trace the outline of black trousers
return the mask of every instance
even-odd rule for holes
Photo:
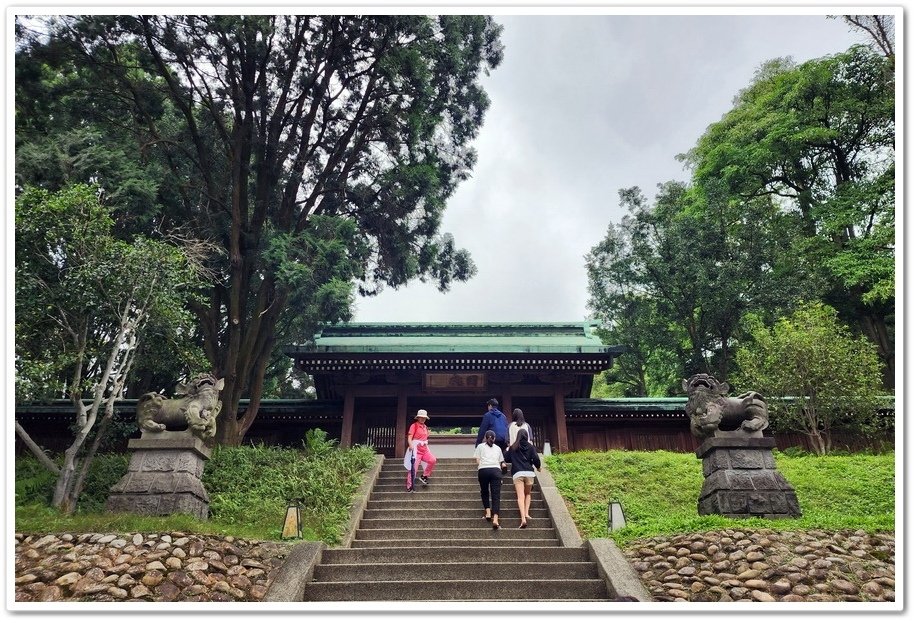
[[[484,509],[489,508],[493,514],[498,514],[500,509],[500,499],[502,480],[502,471],[498,468],[483,468],[478,470],[478,480],[480,485],[481,497]]]

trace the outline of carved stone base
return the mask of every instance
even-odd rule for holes
[[[164,431],[160,433],[144,433],[140,439],[131,439],[127,447],[133,451],[127,473],[111,490],[106,505],[106,511],[151,515],[188,514],[200,519],[207,519],[209,510],[209,497],[200,479],[203,472],[205,461],[209,459],[211,452],[198,438],[185,431],[181,432]]]
[[[769,437],[749,438],[726,437],[713,437],[704,441],[696,451],[697,457],[703,460],[704,482],[698,502],[698,515],[716,514],[731,517],[794,518],[802,515],[794,489],[776,468],[773,450],[776,441]]]

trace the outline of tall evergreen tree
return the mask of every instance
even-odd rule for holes
[[[489,103],[479,78],[501,62],[500,28],[490,17],[457,15],[441,16],[66,16],[48,21],[49,43],[19,30],[22,54],[52,45],[75,66],[90,73],[108,92],[87,91],[81,95],[101,109],[110,103],[130,111],[123,124],[166,166],[178,200],[157,215],[164,229],[185,228],[197,236],[218,241],[227,252],[219,268],[222,278],[204,305],[194,306],[207,356],[215,372],[226,380],[217,438],[220,443],[238,444],[257,415],[265,376],[279,338],[306,340],[318,324],[349,318],[355,281],[361,294],[374,294],[386,285],[396,287],[416,278],[434,280],[442,290],[476,271],[467,252],[456,247],[451,235],[439,233],[442,211],[458,183],[467,178],[476,158],[471,145]],[[250,408],[239,418],[238,400],[250,395]]]
[[[631,379],[638,379],[642,370],[649,370],[650,355],[654,357],[653,371],[657,377],[653,384],[672,388],[671,373],[679,376],[702,372],[727,380],[734,364],[734,345],[740,331],[740,320],[747,311],[758,311],[768,317],[787,307],[804,291],[817,291],[817,282],[811,279],[811,271],[791,253],[797,225],[789,215],[781,215],[767,198],[733,203],[713,183],[702,188],[673,182],[661,185],[654,205],[636,187],[620,191],[621,203],[629,212],[618,225],[611,224],[606,237],[586,256],[591,310],[604,321],[613,339],[631,350],[621,358],[629,361]],[[671,369],[672,358],[680,364]],[[632,388],[642,383],[630,381]]]
[[[885,368],[885,387],[893,387],[894,369],[893,315],[894,311],[895,253],[895,96],[893,59],[858,45],[848,51],[795,66],[786,61],[771,62],[763,67],[752,84],[737,97],[735,107],[709,128],[687,159],[694,165],[697,184],[713,180],[725,182],[730,196],[738,198],[773,197],[785,211],[800,215],[806,237],[803,253],[810,261],[823,267],[830,286],[824,300],[838,309],[845,321],[858,327],[877,346]]]

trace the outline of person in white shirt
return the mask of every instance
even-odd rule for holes
[[[478,465],[478,479],[480,486],[481,498],[485,513],[483,519],[492,521],[493,529],[500,529],[499,520],[500,500],[503,471],[506,465],[501,448],[495,444],[496,434],[490,429],[484,436],[484,442],[476,447],[474,455]]]
[[[521,409],[517,408],[513,410],[513,420],[508,429],[509,440],[507,445],[512,446],[515,444],[519,430],[526,430],[528,434],[528,438],[531,443],[533,440],[533,435],[530,425],[526,423]]]

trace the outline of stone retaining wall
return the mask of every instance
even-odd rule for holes
[[[251,541],[230,537],[202,536],[173,532],[169,534],[129,535],[102,534],[16,535],[16,601],[178,601],[195,602],[260,601],[292,545],[284,543]]]
[[[803,532],[783,532],[764,529],[745,531],[730,529],[697,534],[650,538],[629,544],[624,551],[654,601],[753,601],[768,602],[895,601],[895,545],[893,533],[870,535],[863,531],[830,532],[818,530]]]
[[[764,529],[745,531],[730,529],[670,537],[656,537],[632,543],[623,550],[654,601],[757,601],[762,602],[895,601],[895,545],[893,532],[870,535],[862,531],[829,531],[786,532]],[[15,535],[15,601],[134,601],[201,602],[261,601],[293,544],[174,533],[159,535],[119,535],[111,534]]]

